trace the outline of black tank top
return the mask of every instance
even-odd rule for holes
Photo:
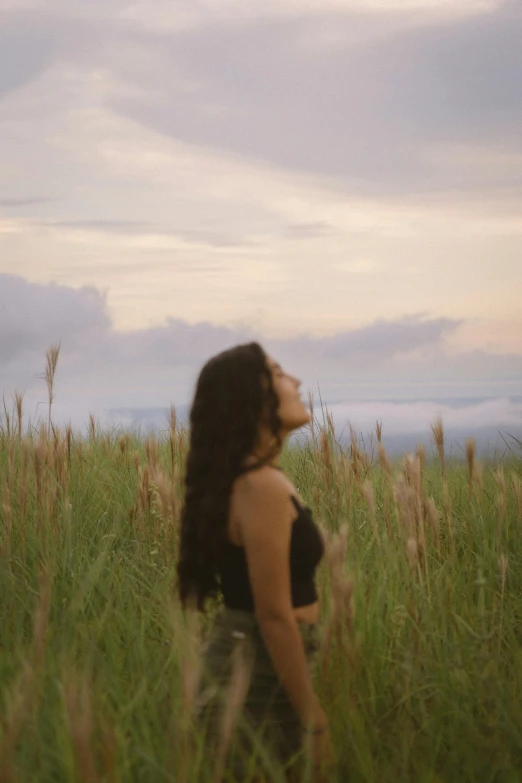
[[[292,606],[295,608],[312,604],[317,601],[317,593],[314,578],[315,570],[324,552],[323,542],[309,508],[301,505],[292,494],[291,498],[298,514],[292,524],[290,548],[290,573]],[[245,551],[243,546],[236,545],[227,540],[224,548],[219,571],[221,585],[225,606],[232,609],[247,611],[254,611],[254,601],[249,578]]]

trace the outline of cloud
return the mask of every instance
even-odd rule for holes
[[[243,16],[228,12],[216,19],[218,3],[198,4],[200,24],[168,31],[168,18],[183,15],[179,4],[125,4],[112,1],[107,7],[95,3],[87,15],[79,3],[54,3],[50,13],[6,11],[0,48],[0,92],[18,89],[59,63],[82,75],[86,106],[102,106],[179,141],[240,156],[294,172],[306,172],[352,193],[393,197],[434,193],[478,193],[509,197],[520,184],[520,158],[522,154],[522,11],[519,3],[472,1],[456,5],[420,1],[392,14],[389,3],[294,3],[291,14],[278,15],[273,3],[260,14],[258,4],[240,4],[250,10]],[[65,89],[62,99],[75,102]]]
[[[249,240],[240,235],[221,230],[199,229],[189,230],[143,220],[125,220],[91,219],[89,220],[81,220],[27,221],[26,225],[33,227],[47,229],[62,229],[73,232],[111,235],[118,237],[158,237],[175,238],[188,244],[205,245],[211,247],[243,247],[254,244]]]
[[[220,22],[257,21],[268,18],[279,18],[315,16],[320,13],[326,12],[353,16],[359,14],[385,14],[390,18],[408,13],[446,18],[453,18],[465,15],[487,12],[493,9],[499,4],[499,0],[463,0],[457,5],[450,0],[288,0],[284,3],[272,0],[260,4],[253,0],[203,0],[197,4],[189,3],[173,5],[165,0],[151,0],[145,8],[141,2],[131,3],[122,13],[123,18],[133,21],[153,30],[186,30]]]
[[[315,222],[288,224],[283,231],[283,237],[288,239],[305,240],[324,237],[332,233],[334,231],[334,227],[323,221],[313,221]]]
[[[50,344],[63,341],[75,350],[83,347],[86,342],[109,332],[110,320],[103,295],[95,287],[86,287],[76,290],[55,284],[41,285],[28,282],[17,276],[0,274],[0,362],[5,366],[27,354],[42,354]]]
[[[410,405],[395,409],[391,396],[411,396],[414,383],[417,395],[440,393],[442,379],[453,396],[476,394],[506,393],[510,382],[522,382],[522,357],[463,353],[452,357],[446,349],[445,337],[459,327],[456,320],[415,317],[377,323],[317,340],[305,335],[298,339],[270,340],[247,326],[229,328],[206,322],[192,323],[178,319],[168,319],[163,326],[124,332],[113,329],[105,296],[95,288],[73,289],[55,284],[35,284],[13,275],[0,275],[0,392],[8,399],[15,389],[26,390],[28,407],[34,412],[46,393],[41,377],[47,347],[52,343],[62,343],[57,375],[55,409],[58,416],[83,424],[89,411],[102,413],[111,409],[166,407],[172,402],[183,405],[190,401],[195,380],[203,363],[215,353],[242,342],[258,340],[292,372],[301,376],[305,387],[314,392],[317,384],[337,415],[351,415],[363,425],[376,415],[374,407],[358,403],[355,409],[345,407],[348,400],[378,397],[383,401],[382,417],[399,420],[403,412],[407,416]],[[487,390],[481,386],[485,378],[491,382]]]
[[[0,198],[0,208],[11,208],[31,206],[47,203],[52,200],[48,198],[28,197],[24,197],[22,198]]]
[[[408,353],[433,344],[438,344],[448,334],[455,331],[460,324],[460,320],[447,318],[427,319],[419,315],[406,317],[393,322],[381,320],[366,327],[340,333],[328,338],[316,339],[305,337],[287,342],[286,348],[293,354],[306,355],[317,353],[329,359],[352,360],[364,356],[374,363],[398,354]]]
[[[384,436],[395,436],[401,434],[429,434],[431,424],[440,416],[448,432],[465,431],[471,432],[486,427],[504,427],[519,431],[522,427],[522,398],[499,397],[492,399],[465,400],[463,405],[459,400],[421,400],[404,402],[382,401],[356,402],[349,404],[331,404],[328,408],[338,429],[348,431],[350,425],[358,432],[366,434],[375,430],[375,421],[382,421]]]
[[[35,24],[25,27],[18,23],[18,15],[8,16],[3,18],[0,10],[0,76],[0,96],[23,85],[33,79],[50,65],[52,60],[55,42],[51,27],[43,23],[41,27]]]
[[[30,283],[17,275],[0,275],[0,356],[6,364],[28,352],[43,351],[49,343],[64,340],[75,350],[79,346],[88,353],[99,351],[105,344],[120,357],[133,357],[145,362],[162,361],[167,355],[170,361],[181,364],[200,361],[225,345],[241,340],[248,332],[252,338],[262,338],[247,329],[236,330],[206,323],[189,324],[181,319],[168,318],[163,326],[118,333],[112,327],[105,296],[94,287],[75,289],[60,285]],[[331,337],[313,338],[305,335],[299,338],[268,341],[283,356],[352,361],[365,356],[373,363],[401,354],[407,354],[420,348],[440,343],[446,334],[453,332],[459,325],[459,320],[443,318],[428,319],[413,315],[394,322],[381,321],[362,328],[339,333]]]
[[[522,52],[519,43],[522,32],[522,14],[515,5],[504,4],[490,13],[424,24],[386,27],[390,15],[325,13],[314,16],[216,24],[154,37],[154,44],[142,40],[152,59],[142,75],[123,60],[111,64],[123,82],[135,77],[142,90],[126,97],[115,91],[107,101],[113,109],[173,138],[242,155],[291,170],[314,173],[360,194],[410,195],[429,192],[509,192],[520,183],[520,167],[505,166],[500,181],[488,165],[495,150],[499,160],[510,149],[514,161],[522,155]],[[306,42],[334,30],[338,44],[311,49]],[[353,41],[353,23],[370,26],[377,34],[361,43]],[[460,152],[464,162],[441,160],[440,148],[452,143]],[[468,145],[474,146],[473,167],[466,166]]]
[[[438,360],[444,368],[451,359],[447,354],[446,338],[454,333],[462,322],[458,319],[440,318],[429,318],[419,315],[403,317],[393,320],[379,320],[362,327],[338,332],[334,335],[320,338],[305,335],[295,338],[267,341],[267,349],[310,381],[311,385],[320,384],[327,397],[336,395],[334,381],[338,380],[341,394],[345,394],[349,385],[363,382],[379,382],[386,386],[392,381],[407,381],[426,373],[429,363]],[[471,378],[477,373],[471,372]]]

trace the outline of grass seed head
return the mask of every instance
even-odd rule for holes
[[[474,474],[474,469],[476,453],[476,442],[474,438],[469,438],[466,442],[466,456],[468,468],[468,479],[470,487],[472,483]]]
[[[421,477],[425,467],[426,459],[426,450],[424,444],[418,444],[416,448],[416,456],[418,460]]]
[[[53,390],[54,384],[54,378],[57,366],[60,350],[60,344],[55,344],[50,346],[46,353],[46,362],[45,377],[48,393],[49,405],[51,405],[54,400]]]
[[[72,742],[78,778],[84,783],[101,783],[101,779],[98,774],[96,760],[93,748],[93,734],[94,724],[93,720],[92,691],[91,686],[85,677],[81,677],[77,674],[72,672],[66,672],[64,689],[68,726]]]
[[[444,442],[444,430],[442,418],[439,416],[431,425],[431,430],[440,461],[443,475],[445,475],[445,465]]]
[[[15,390],[14,395],[14,399],[16,414],[16,430],[18,439],[21,439],[22,435],[23,427],[23,394]]]
[[[384,445],[379,441],[378,451],[379,461],[380,467],[383,473],[390,478],[392,474],[391,467]]]
[[[418,547],[416,539],[412,537],[408,537],[406,544],[406,552],[408,560],[410,566],[414,571],[418,566],[419,561],[418,558]]]

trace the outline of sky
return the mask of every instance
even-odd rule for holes
[[[395,428],[412,429],[442,411],[448,420],[472,428],[484,423],[517,429],[522,419],[522,4],[517,0],[155,0],[0,0],[0,391],[8,401],[15,389],[26,392],[26,409],[34,417],[46,395],[42,377],[47,346],[61,343],[55,405],[58,416],[82,422],[89,413],[189,403],[201,364],[216,351],[255,338],[342,418],[364,426],[379,414]]]

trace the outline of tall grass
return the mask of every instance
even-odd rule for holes
[[[370,454],[353,432],[349,448],[339,446],[331,417],[326,414],[323,424],[313,426],[307,440],[284,451],[282,463],[323,528],[328,553],[318,573],[323,623],[323,643],[317,669],[317,688],[329,713],[341,781],[445,783],[486,781],[506,783],[522,780],[522,485],[520,461],[516,456],[499,464],[479,464],[472,440],[467,443],[465,464],[455,464],[445,456],[442,421],[433,424],[434,456],[422,448],[391,465],[382,444],[382,427],[378,425]],[[174,586],[187,433],[178,426],[173,408],[165,437],[140,437],[121,431],[101,431],[92,417],[87,437],[51,424],[52,377],[48,421],[24,431],[21,394],[0,428],[0,782],[218,781],[218,774],[191,728],[200,666],[200,644],[216,606],[203,619],[179,609]],[[282,780],[274,770],[265,779]]]

